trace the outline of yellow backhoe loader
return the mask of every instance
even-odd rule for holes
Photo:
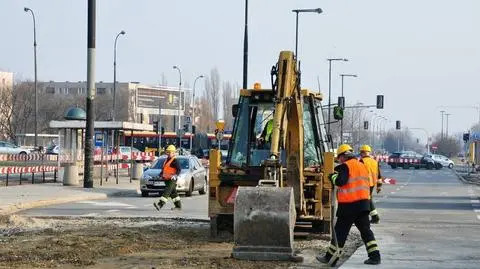
[[[300,75],[293,52],[281,51],[277,64],[272,68],[272,89],[262,89],[259,84],[255,84],[254,89],[241,89],[238,103],[232,107],[232,113],[235,118],[231,141],[226,163],[220,164],[221,157],[218,150],[211,150],[210,156],[209,187],[209,212],[212,236],[216,236],[220,230],[233,228],[234,242],[233,257],[238,259],[261,260],[290,260],[295,258],[293,246],[294,227],[302,228],[308,232],[330,232],[331,215],[332,187],[328,177],[334,167],[333,151],[327,138],[321,105],[322,94],[300,88]],[[220,123],[216,132],[221,135],[224,127]]]

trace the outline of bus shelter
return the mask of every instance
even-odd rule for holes
[[[83,169],[85,149],[85,135],[86,121],[81,119],[67,119],[63,121],[49,121],[50,128],[58,130],[58,140],[59,148],[58,161],[59,171],[63,171],[63,185],[79,185],[78,175]],[[100,185],[102,183],[104,164],[111,161],[116,168],[116,182],[118,185],[118,180],[119,158],[117,150],[117,154],[113,154],[113,149],[118,149],[120,145],[120,133],[139,131],[153,131],[153,125],[140,123],[117,121],[95,121],[94,124],[95,133],[94,137],[95,147],[95,152],[94,159],[96,163],[100,163],[100,165],[95,165],[94,169],[100,173]],[[134,158],[130,155],[130,181],[133,179],[140,179],[143,169],[142,163],[134,163]],[[133,155],[133,143],[130,144],[130,154]],[[108,161],[108,156],[116,156]],[[109,149],[108,145],[113,145],[113,148]]]

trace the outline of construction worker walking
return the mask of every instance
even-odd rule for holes
[[[369,218],[370,206],[369,173],[365,165],[356,158],[350,145],[342,144],[337,148],[337,158],[341,164],[335,167],[335,172],[329,176],[332,183],[338,187],[336,195],[338,200],[337,219],[334,229],[336,237],[336,243],[333,238],[327,251],[324,256],[318,256],[316,259],[323,263],[328,263],[334,266],[337,262],[345,244],[349,231],[354,223],[360,232],[368,254],[368,259],[364,263],[373,265],[381,263],[381,259],[378,245],[370,226]]]
[[[375,187],[378,194],[381,190],[382,183],[381,178],[381,174],[380,167],[377,161],[370,156],[370,152],[373,151],[369,145],[362,145],[360,148],[360,152],[361,160],[366,166],[369,172],[370,176],[369,187],[370,185],[370,204],[371,212],[370,210],[371,222],[373,224],[378,224],[380,220],[378,213],[374,205],[373,198],[373,191]]]
[[[167,158],[164,162],[160,176],[165,182],[166,187],[163,193],[158,202],[153,204],[156,209],[159,210],[168,202],[168,198],[171,198],[174,203],[176,209],[181,210],[181,201],[179,196],[176,190],[176,184],[177,178],[181,171],[181,167],[179,162],[175,156],[176,149],[174,145],[169,145],[165,150],[167,154]]]

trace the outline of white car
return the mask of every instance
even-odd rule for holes
[[[28,154],[33,150],[29,149],[15,145],[11,143],[3,141],[0,141],[0,154]]]
[[[442,155],[436,154],[432,154],[431,157],[435,162],[439,163],[444,167],[453,168],[454,164],[454,162],[447,157]]]
[[[198,191],[201,195],[206,193],[208,188],[207,173],[205,169],[196,156],[190,155],[191,156],[178,155],[176,158],[180,163],[182,169],[177,180],[177,192],[184,192],[186,196],[191,196],[193,191]],[[143,197],[148,196],[150,192],[163,192],[166,186],[165,182],[161,179],[159,177],[161,170],[166,159],[166,156],[160,156],[152,165],[151,167],[144,170],[140,183],[140,189]]]

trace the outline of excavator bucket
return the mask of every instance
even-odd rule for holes
[[[234,211],[234,244],[232,256],[237,259],[250,260],[295,260],[294,249],[294,229],[296,217],[295,205],[293,191],[291,187],[280,188],[274,187],[239,187],[236,195]]]

